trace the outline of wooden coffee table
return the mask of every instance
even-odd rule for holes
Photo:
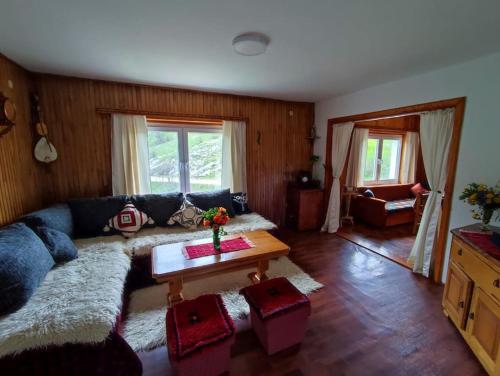
[[[157,282],[169,284],[168,302],[170,306],[183,300],[182,294],[183,282],[185,281],[203,278],[211,275],[256,266],[256,271],[249,274],[249,277],[253,283],[257,283],[267,278],[266,273],[269,266],[269,260],[281,256],[288,255],[290,249],[289,246],[275,238],[266,231],[254,231],[230,236],[225,236],[224,240],[233,237],[245,236],[256,246],[249,249],[190,259],[186,259],[182,251],[185,246],[211,242],[212,238],[157,246],[152,249],[152,276]]]

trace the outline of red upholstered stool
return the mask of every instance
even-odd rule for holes
[[[167,346],[172,366],[177,375],[219,375],[229,371],[231,345],[234,343],[235,331],[234,325],[219,295],[204,295],[192,300],[186,300],[168,309],[166,318],[167,332]]]
[[[274,278],[242,289],[240,293],[243,294],[250,306],[250,313],[252,326],[260,341],[266,350],[267,354],[271,355],[301,342],[304,337],[307,325],[307,319],[311,311],[309,299],[285,278]]]

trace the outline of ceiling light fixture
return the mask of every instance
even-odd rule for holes
[[[238,54],[246,56],[254,56],[262,54],[265,52],[270,41],[270,38],[264,34],[255,32],[250,32],[248,33],[240,34],[233,39],[232,43],[233,47]]]

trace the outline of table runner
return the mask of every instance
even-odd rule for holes
[[[214,248],[212,242],[208,243],[194,245],[190,245],[183,248],[184,255],[187,259],[191,259],[208,256],[214,255],[217,253]],[[221,249],[220,253],[224,253],[247,249],[254,247],[254,245],[245,237],[241,236],[236,238],[224,240],[221,241]]]

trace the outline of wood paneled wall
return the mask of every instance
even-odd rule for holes
[[[65,201],[70,198],[111,194],[111,115],[97,113],[95,108],[111,108],[125,110],[135,110],[185,115],[241,117],[247,119],[247,159],[249,202],[251,208],[280,224],[284,222],[285,190],[287,181],[294,178],[297,171],[310,169],[309,159],[312,152],[312,145],[306,138],[313,123],[314,107],[312,103],[297,103],[250,97],[137,85],[45,75],[36,75],[36,84],[51,137],[59,153],[59,159],[48,167],[49,201]],[[256,141],[260,132],[260,144]]]
[[[43,203],[43,179],[42,175],[43,169],[33,157],[33,144],[34,136],[30,122],[30,111],[29,94],[33,87],[29,73],[0,54],[0,91],[14,102],[17,110],[16,125],[7,133],[0,137],[0,226],[9,223],[21,215],[41,207]],[[12,87],[8,84],[11,80]]]

